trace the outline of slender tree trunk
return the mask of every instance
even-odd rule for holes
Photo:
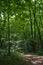
[[[39,21],[39,26],[41,30],[41,27],[42,27],[42,13],[40,12],[40,10],[42,11],[42,9],[40,9],[41,6],[42,0],[40,2],[38,6],[39,6],[39,20],[41,20]],[[41,14],[40,13],[41,13]]]
[[[0,14],[0,46],[1,44],[1,12]]]
[[[38,25],[36,17],[36,0],[35,1],[35,7],[34,11],[35,9],[33,16],[34,14],[34,38],[36,38],[36,26],[37,28],[38,34],[39,36],[40,44],[39,44],[42,48],[42,42],[41,44],[42,40],[41,36],[40,27]]]
[[[31,2],[30,0],[29,10],[30,16],[30,20],[31,32],[31,42],[32,52],[35,52],[35,44],[33,40],[33,30],[32,25],[33,27],[32,20],[32,13],[31,6]],[[34,30],[35,28],[36,28],[35,25],[36,26],[35,22],[34,23]],[[35,35],[36,38],[36,31],[35,29],[34,31]],[[35,13],[34,15],[34,20],[35,21]]]
[[[1,45],[1,0],[0,2],[0,47]]]
[[[9,17],[10,19],[9,14],[9,13],[10,11],[9,12],[10,7],[9,9],[9,4],[10,4],[8,0],[8,55],[10,55],[10,22]]]
[[[35,0],[34,11],[33,9],[34,21],[34,38],[36,41],[36,22],[35,24],[36,20],[36,0]]]
[[[32,16],[31,18],[32,15],[31,8],[30,4],[31,6],[31,0],[29,5],[29,9],[30,21],[30,25],[31,31],[30,32],[31,36],[30,34],[31,38],[32,40],[33,38],[33,33],[32,22]]]

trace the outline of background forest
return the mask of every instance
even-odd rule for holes
[[[17,52],[26,53],[30,53],[30,52],[39,54],[43,54],[43,0],[0,0],[0,53],[3,54],[3,53],[6,54],[10,54],[10,52],[19,51]]]

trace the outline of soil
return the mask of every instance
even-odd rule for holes
[[[43,56],[39,56],[31,54],[25,54],[25,57],[29,60],[31,61],[32,65],[43,65]]]

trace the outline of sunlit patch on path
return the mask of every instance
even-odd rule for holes
[[[30,58],[31,63],[34,65],[43,65],[43,58],[39,56],[35,55],[27,54],[25,55],[29,60]]]

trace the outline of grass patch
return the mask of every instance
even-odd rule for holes
[[[23,54],[17,52],[15,53],[11,53],[11,55],[10,56],[6,55],[0,55],[0,65],[28,65],[28,64],[25,57],[24,58]]]

